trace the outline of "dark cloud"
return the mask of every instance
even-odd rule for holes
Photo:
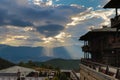
[[[49,25],[41,26],[36,29],[39,31],[39,32],[47,37],[54,36],[58,34],[63,30],[64,30],[64,26],[59,25],[55,24],[51,24]]]
[[[3,25],[4,23],[4,16],[8,14],[7,13],[5,10],[1,9],[0,12],[0,25]]]
[[[38,7],[31,5],[28,3],[27,4],[27,0],[1,0],[0,5],[0,18],[1,24],[0,22],[1,27],[3,25],[11,25],[23,27],[26,26],[37,26],[35,25],[34,24],[34,22],[38,24],[36,25],[39,26],[42,24],[43,24],[43,23],[47,25],[47,24],[51,23],[51,24],[55,23],[59,25],[64,25],[70,21],[70,18],[69,17],[74,14],[78,14],[77,13],[82,11],[86,9],[80,8],[78,8],[74,6],[68,6],[62,5],[55,7]]]
[[[78,6],[72,6],[66,5],[68,6],[62,5],[56,6],[52,7],[54,6],[45,7],[30,5],[31,4],[27,3],[27,0],[1,0],[0,7],[0,26],[2,27],[6,25],[10,25],[18,27],[22,27],[31,26],[37,28],[39,32],[47,37],[54,36],[58,34],[63,30],[66,28],[64,27],[67,23],[71,22],[70,16],[71,17],[72,15],[79,14],[77,13],[81,12],[85,10],[85,8]],[[44,25],[46,26],[43,26]]]
[[[44,10],[40,8],[37,10],[33,8],[24,8],[22,13],[28,17],[29,15],[29,18],[36,18],[36,16],[39,20],[39,18],[43,18],[44,17],[45,18],[51,16],[52,13],[54,13],[54,10],[50,9]]]
[[[29,26],[33,26],[33,24],[27,21],[22,20],[18,19],[14,19],[10,18],[12,19],[9,19],[5,18],[7,19],[4,18],[0,20],[1,21],[0,26],[9,25],[17,26],[24,27]]]
[[[5,0],[1,0],[0,5],[0,26],[7,25],[22,26],[20,27],[27,26],[32,26],[32,23],[28,21],[25,20],[27,19],[25,19],[20,16],[24,15],[19,13],[22,12],[22,6],[18,6],[16,2],[15,1]]]
[[[10,23],[7,23],[15,26],[33,26],[33,24],[27,21],[17,19],[13,19]]]
[[[33,22],[38,22],[38,21],[40,22],[37,24],[41,25],[39,23],[43,23],[42,22],[46,23],[46,19],[48,21],[52,21],[52,22],[56,21],[60,21],[58,20],[60,19],[58,15],[57,17],[54,12],[55,12],[55,10],[51,8],[49,8],[45,9],[47,8],[42,9],[41,6],[39,9],[31,8],[26,8],[22,9],[21,14],[23,14],[22,17],[26,20]],[[65,19],[65,18],[64,17],[64,19]],[[62,18],[62,20],[63,20],[63,19]]]

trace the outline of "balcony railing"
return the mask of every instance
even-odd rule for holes
[[[90,52],[91,50],[89,46],[88,45],[84,45],[83,47],[82,45],[82,51],[86,52]]]
[[[120,48],[120,42],[116,42],[111,44],[111,48]]]
[[[111,43],[105,46],[104,45],[104,49],[111,49],[109,50],[114,49],[120,49],[120,42],[113,42],[115,43]]]
[[[120,80],[120,68],[114,67],[107,65],[102,64],[94,62],[93,62],[89,60],[82,59],[81,61],[81,65],[82,64],[85,66],[89,67],[91,69],[95,70],[97,72],[110,76],[113,78],[118,79]],[[111,79],[110,78],[110,80],[111,80]],[[113,79],[112,78],[112,80],[113,80]]]

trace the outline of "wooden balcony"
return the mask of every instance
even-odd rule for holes
[[[111,43],[105,46],[104,45],[104,50],[111,50],[116,49],[120,49],[120,42],[113,42],[115,43]]]
[[[116,42],[111,44],[111,48],[116,49],[120,49],[120,42]]]
[[[86,45],[82,46],[82,51],[85,52],[90,52],[91,50],[89,46],[90,45]]]

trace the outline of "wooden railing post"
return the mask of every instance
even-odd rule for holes
[[[120,69],[117,69],[117,70],[115,78],[120,79]]]
[[[109,74],[109,66],[107,65],[106,69],[105,74]]]
[[[99,66],[98,71],[99,72],[101,72],[101,66]]]

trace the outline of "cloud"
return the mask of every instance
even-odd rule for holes
[[[103,25],[107,25],[109,24],[109,20],[113,15],[114,11],[112,10],[105,10],[101,9],[106,0],[100,0],[86,0],[88,1],[82,0],[1,0],[0,5],[0,44],[4,44],[14,46],[25,46],[36,47],[40,46],[45,48],[44,52],[46,56],[48,56],[53,55],[51,56],[58,55],[55,53],[54,55],[53,51],[54,48],[60,47],[64,48],[69,54],[70,57],[75,58],[81,55],[81,53],[80,55],[81,49],[77,46],[81,46],[83,43],[79,41],[78,40],[80,36],[86,33],[91,26],[97,28]],[[74,54],[72,53],[77,52]],[[60,55],[62,55],[63,54],[58,54]],[[99,9],[99,10],[96,9],[100,8]]]
[[[53,0],[29,0],[29,3],[32,4],[44,7],[47,6],[52,6],[53,4]]]
[[[1,35],[0,38],[0,42],[1,44],[5,44],[15,46],[42,46],[46,41],[43,40],[43,38],[45,38],[51,40],[51,39],[57,43],[59,44],[56,44],[53,42],[51,42],[55,44],[55,45],[64,45],[59,43],[66,41],[65,40],[64,38],[69,38],[66,36],[69,36],[69,32],[66,32],[66,27],[65,27],[67,23],[71,21],[70,18],[73,15],[78,14],[78,13],[83,11],[87,9],[86,8],[76,5],[70,5],[72,6],[66,5],[60,5],[52,6],[52,5],[48,7],[47,5],[43,7],[43,6],[40,5],[38,6],[32,4],[28,4],[30,3],[26,1],[28,0],[11,0],[13,1],[7,0],[1,0],[0,7],[0,18],[1,16],[0,23],[0,31]],[[47,1],[47,0],[43,3],[48,4],[46,3],[50,1]]]
[[[83,30],[86,30],[87,32],[88,27],[93,26],[99,26],[110,23],[109,22],[109,18],[112,14],[112,12],[101,10],[100,11],[98,10],[94,11],[94,7],[86,8],[77,4],[63,5],[63,2],[62,4],[61,0],[55,2],[61,2],[61,6],[60,4],[53,4],[55,3],[54,0],[10,0],[1,0],[0,7],[0,31],[0,43],[2,44],[6,44],[16,46],[41,46],[46,45],[45,42],[52,42],[50,43],[55,45],[54,46],[63,46],[69,45],[68,40],[73,46],[72,41],[81,35],[81,32],[86,32]],[[40,5],[36,5],[32,4],[37,1]],[[12,40],[8,42],[7,40]],[[94,21],[97,21],[95,24]],[[107,23],[103,23],[106,22],[107,20]]]
[[[47,37],[48,37],[52,36],[50,37],[55,36],[58,34],[63,30],[64,30],[64,26],[59,25],[55,24],[51,24],[49,25],[41,26],[36,29],[39,31],[39,32]]]
[[[23,15],[21,14],[22,10],[23,6],[22,8],[23,3],[22,5],[18,5],[19,0],[18,2],[13,0],[14,1],[5,0],[1,0],[0,6],[1,4],[0,10],[0,14],[1,20],[0,18],[1,22],[0,25],[3,26],[4,25],[8,25],[21,26],[25,26],[29,25],[27,26],[32,25],[32,23],[25,20],[24,18],[23,20],[21,16]],[[26,0],[21,0],[22,3],[26,2]],[[22,2],[23,1],[25,2]]]
[[[68,26],[72,26],[76,25],[80,24],[78,25],[83,24],[87,24],[89,26],[93,26],[97,27],[95,28],[100,27],[104,25],[109,25],[110,23],[110,19],[113,15],[114,14],[114,10],[101,10],[103,9],[99,10],[95,10],[97,11],[89,10],[89,9],[85,11],[87,12],[83,12],[77,15],[72,17],[71,20],[72,18],[72,22],[67,24]]]
[[[48,6],[42,7],[41,6],[41,5],[36,7],[36,6],[29,4],[28,4],[27,0],[20,0],[22,1],[16,0],[11,0],[13,1],[6,0],[2,0],[0,4],[1,8],[0,6],[0,13],[1,21],[0,25],[2,26],[3,25],[11,25],[24,27],[29,26],[35,26],[46,25],[46,23],[51,23],[52,25],[55,21],[56,24],[61,24],[65,25],[70,19],[68,18],[72,15],[82,11],[85,10],[85,9],[81,7],[77,8],[76,6],[68,6],[62,5],[58,6],[54,6],[46,7]]]

